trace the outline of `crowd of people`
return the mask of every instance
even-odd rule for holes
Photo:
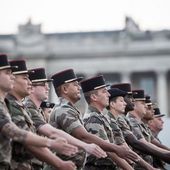
[[[9,60],[7,54],[0,54],[0,170],[134,170],[157,170],[165,169],[165,165],[170,163],[170,148],[162,144],[158,137],[159,132],[162,130],[163,126],[162,114],[159,107],[152,102],[151,96],[147,95],[143,89],[132,90],[130,83],[124,83],[107,85],[102,75],[85,79],[76,76],[73,69],[68,69],[53,74],[49,80],[47,77],[44,68],[27,69],[26,60]],[[81,113],[75,104],[81,99],[81,95],[84,95],[88,108],[85,114]],[[49,89],[49,83],[52,83],[59,101],[55,103],[48,102]]]

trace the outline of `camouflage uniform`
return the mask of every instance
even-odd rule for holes
[[[153,165],[155,168],[159,168],[163,170],[166,170],[165,166],[165,162],[164,162],[160,159],[154,156],[153,157]],[[154,132],[152,132],[150,128],[149,128],[147,124],[145,124],[145,126],[149,133],[151,134],[152,138],[151,140],[155,138],[161,143],[161,142]]]
[[[96,108],[89,106],[88,111],[85,116],[84,119],[84,124],[87,131],[111,143],[115,143],[114,138],[114,137],[110,123],[106,116],[105,116],[96,109]],[[100,170],[98,169],[107,170],[113,170],[117,169],[116,165],[115,164],[109,157],[105,158],[99,158],[99,159],[92,155],[89,155],[87,158],[86,164],[84,169],[87,170]]]
[[[165,165],[166,167],[166,163],[164,162],[160,159],[155,156],[153,156],[153,165],[155,168],[159,168],[163,170],[166,170]],[[159,141],[160,141],[160,144],[161,142],[159,139],[160,138],[154,137]]]
[[[38,128],[46,124],[45,117],[43,114],[42,109],[36,107],[36,106],[30,98],[28,97],[24,102],[25,107],[26,107],[30,114],[30,116],[32,120],[37,131],[38,131]],[[32,163],[33,168],[34,166],[34,170],[42,170],[43,166],[43,162],[42,162],[35,158],[33,158]]]
[[[64,98],[60,98],[60,101],[58,105],[54,106],[54,108],[51,114],[50,120],[50,124],[56,128],[63,130],[68,133],[71,134],[73,130],[82,126],[83,126],[83,124],[81,116],[79,111],[70,103],[65,99]],[[61,159],[65,160],[69,160],[73,161],[76,165],[78,170],[80,170],[84,165],[85,160],[86,156],[86,152],[84,150],[80,149],[78,153],[72,156],[67,156],[59,154],[57,154]],[[53,168],[50,166],[49,166],[44,169],[52,170]]]
[[[107,114],[110,122],[110,126],[111,126],[114,137],[115,143],[118,145],[120,145],[126,142],[125,141],[123,134],[116,121],[114,116],[111,112],[107,112],[109,113]]]
[[[120,114],[122,115],[118,115],[118,117],[116,117],[116,121],[123,134],[124,138],[126,138],[129,134],[133,134],[131,130],[131,128],[129,122],[124,114]]]
[[[28,114],[28,113],[23,105],[18,103],[15,97],[11,95],[7,95],[8,100],[9,98],[10,104],[8,107],[9,111],[11,115],[12,121],[20,128],[29,131],[35,132],[35,128],[33,124],[33,122]],[[31,160],[33,157],[33,155],[21,144],[17,142],[13,142],[12,145],[12,160],[11,164],[12,170],[32,170],[31,161]]]
[[[129,113],[128,112],[127,117],[130,123],[130,125],[132,129],[133,134],[137,137],[138,140],[144,137],[146,141],[151,142],[151,138],[152,138],[150,134],[148,132],[143,122],[136,119],[135,116]],[[152,156],[148,155],[145,154],[138,151],[136,151],[145,161],[152,165],[153,165],[153,160]],[[140,165],[136,164],[135,169],[139,170],[143,169]]]
[[[0,101],[0,170],[8,170],[10,165],[11,157],[11,140],[5,135],[3,135],[3,133],[1,131],[4,125],[11,122],[11,118],[6,107],[6,106],[5,102]]]

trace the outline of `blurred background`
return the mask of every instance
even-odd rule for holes
[[[0,52],[8,54],[11,59],[22,58],[26,59],[29,68],[41,67],[45,67],[48,75],[49,76],[56,72],[72,67],[79,76],[88,77],[96,75],[103,74],[107,82],[111,84],[121,82],[131,82],[133,89],[140,88],[144,89],[147,94],[151,95],[152,101],[157,103],[160,108],[162,113],[166,115],[164,119],[164,129],[160,134],[160,138],[163,143],[170,146],[170,134],[168,130],[170,127],[170,69],[170,20],[169,1],[167,0],[109,0],[28,0],[17,0],[13,1],[7,0],[0,0],[1,5],[0,10]],[[53,88],[51,86],[50,100],[54,102],[58,99],[55,96]],[[83,113],[85,110],[84,103],[82,98],[82,102],[78,103]]]

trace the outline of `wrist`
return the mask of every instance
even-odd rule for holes
[[[63,164],[64,166],[64,161],[60,159],[56,162],[56,168],[58,169],[62,168]]]
[[[52,147],[52,140],[51,139],[47,139],[47,147],[51,149]]]

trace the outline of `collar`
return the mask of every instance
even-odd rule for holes
[[[24,102],[23,102],[26,107],[32,107],[36,109],[40,109],[38,108],[37,107],[34,102],[29,98],[31,97],[26,97],[28,98],[25,98]]]

